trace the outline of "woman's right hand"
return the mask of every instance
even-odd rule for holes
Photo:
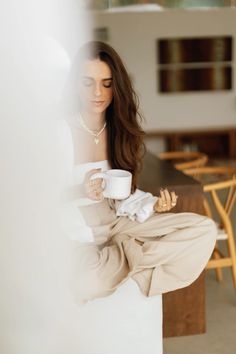
[[[83,184],[84,186],[85,195],[92,200],[100,201],[103,200],[103,192],[102,183],[103,179],[102,178],[98,178],[91,180],[91,176],[97,173],[101,172],[101,169],[93,169],[86,173]]]

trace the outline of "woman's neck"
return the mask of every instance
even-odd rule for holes
[[[88,128],[95,131],[96,130],[100,130],[103,126],[105,122],[105,112],[101,113],[95,113],[85,112],[81,112],[81,115],[83,120]]]

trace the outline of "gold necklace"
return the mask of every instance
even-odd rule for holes
[[[82,128],[86,131],[93,136],[94,136],[94,140],[95,144],[98,144],[99,142],[99,137],[102,133],[106,127],[106,121],[104,124],[102,128],[98,131],[94,131],[88,128],[85,123],[83,119],[81,114],[79,114],[78,119],[78,121]]]

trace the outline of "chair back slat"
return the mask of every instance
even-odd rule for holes
[[[168,160],[173,162],[175,168],[182,171],[189,168],[195,168],[203,166],[207,163],[208,159],[207,155],[201,152],[195,151],[169,151],[167,152],[160,153],[159,152],[158,157],[163,160]]]
[[[212,190],[211,193],[212,198],[215,206],[218,212],[218,213],[220,220],[220,227],[225,229],[226,233],[232,232],[232,226],[229,215],[226,210],[217,193],[215,190]]]
[[[235,203],[236,195],[236,191],[235,186],[231,186],[228,193],[225,205],[225,208],[228,214],[230,215],[234,204]]]
[[[204,209],[205,213],[205,215],[209,217],[209,218],[213,218],[213,216],[211,208],[207,199],[205,198],[207,197],[204,197],[203,202]]]

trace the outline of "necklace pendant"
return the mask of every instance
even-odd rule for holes
[[[79,125],[88,133],[94,137],[94,141],[96,145],[99,143],[99,137],[105,129],[106,127],[106,120],[103,126],[100,130],[101,131],[94,131],[88,128],[85,123],[80,113],[77,119],[78,119],[78,121]]]

